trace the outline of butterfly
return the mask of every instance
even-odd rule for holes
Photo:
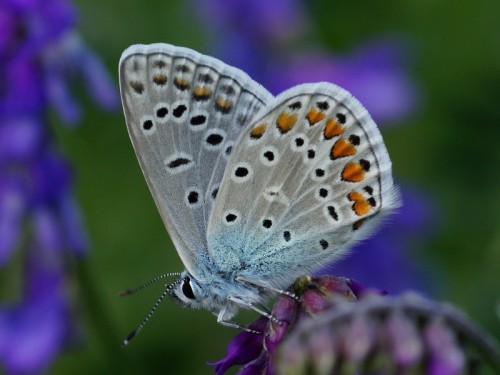
[[[369,235],[383,216],[399,205],[399,194],[393,183],[391,162],[379,130],[364,107],[346,90],[327,82],[300,84],[275,97],[241,70],[189,49],[166,44],[132,45],[122,53],[119,66],[120,88],[127,128],[144,175],[166,228],[185,267],[175,282],[167,286],[155,308],[164,296],[168,295],[184,306],[206,309],[215,314],[220,324],[242,328],[230,320],[240,308],[248,308],[266,314],[261,308],[274,292],[282,292],[298,277],[315,271],[343,255],[353,244]],[[142,328],[141,324],[126,341]]]

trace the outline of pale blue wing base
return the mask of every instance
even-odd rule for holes
[[[362,105],[346,91],[330,83],[300,85],[280,94],[243,133],[236,143],[233,157],[227,167],[209,223],[208,232],[209,256],[220,270],[256,280],[265,280],[272,285],[284,288],[298,276],[315,270],[338,257],[356,242],[369,235],[382,216],[399,205],[399,195],[393,184],[391,163],[378,128]]]
[[[272,95],[242,71],[229,66],[214,58],[200,54],[192,50],[165,44],[130,46],[123,54],[120,60],[119,70],[121,94],[128,131],[147,182],[164,223],[185,266],[193,276],[197,276],[197,266],[207,255],[206,231],[208,222],[224,171],[233,150],[235,140],[261,109],[273,99]]]

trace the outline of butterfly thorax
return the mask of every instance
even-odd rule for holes
[[[241,305],[235,303],[228,298],[235,298],[253,304],[262,304],[267,300],[268,296],[261,288],[241,281],[237,281],[236,277],[238,276],[236,272],[221,272],[215,273],[207,272],[203,279],[193,277],[188,271],[184,271],[181,275],[180,279],[176,282],[177,286],[172,291],[170,296],[184,307],[199,308],[205,308],[217,316],[222,310],[225,319],[229,319],[234,316]]]

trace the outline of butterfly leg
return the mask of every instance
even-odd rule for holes
[[[242,330],[250,333],[257,334],[262,334],[262,332],[256,331],[232,322],[226,321],[224,319],[225,311],[224,309],[219,312],[217,319],[217,322],[222,325],[226,327],[234,328]]]
[[[255,311],[261,315],[266,317],[273,322],[281,325],[282,322],[271,315],[270,313],[265,311],[261,309],[253,303],[246,301],[243,300],[237,297],[232,296],[228,296],[227,299],[243,307],[249,308]]]
[[[298,296],[291,292],[284,290],[275,288],[269,284],[263,281],[257,280],[252,280],[245,278],[241,276],[237,276],[236,281],[250,284],[269,290],[273,291],[282,295],[285,295],[290,297],[294,299],[295,301],[300,302],[300,298]]]

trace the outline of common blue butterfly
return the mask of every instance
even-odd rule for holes
[[[164,44],[132,45],[122,55],[119,68],[121,94],[128,131],[141,167],[165,225],[185,267],[178,280],[167,286],[162,297],[169,295],[185,306],[207,309],[216,315],[219,322],[229,326],[239,326],[229,321],[240,307],[251,308],[265,314],[260,308],[274,291],[285,289],[299,276],[315,271],[336,259],[357,241],[366,237],[380,218],[398,205],[399,197],[393,183],[390,159],[378,128],[362,105],[345,90],[333,84],[324,82],[296,86],[275,97],[243,72],[216,59],[185,48]]]

